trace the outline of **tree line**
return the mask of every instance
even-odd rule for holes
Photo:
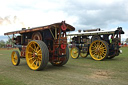
[[[0,48],[4,48],[8,45],[12,45],[13,47],[13,44],[12,39],[8,39],[7,41],[1,40],[0,41]]]
[[[13,43],[12,39],[8,39],[7,41],[1,40],[0,41],[0,48],[4,48],[8,45],[12,45],[13,47]],[[127,43],[128,43],[128,38],[124,41]]]

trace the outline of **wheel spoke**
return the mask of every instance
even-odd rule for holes
[[[43,55],[38,53],[37,56],[41,56]]]
[[[37,54],[42,51],[41,50],[41,49],[37,51]]]
[[[100,46],[100,42],[97,42],[96,46],[97,45],[98,48]]]
[[[94,52],[95,55],[97,55],[97,52]]]
[[[31,65],[34,66],[32,65],[36,62],[36,58],[32,63]]]
[[[92,50],[93,55],[94,54],[97,54],[96,50]]]
[[[32,52],[28,52],[28,54],[34,54]]]
[[[33,57],[29,58],[29,61],[35,58]]]
[[[104,46],[101,42],[100,47],[104,47]]]
[[[103,58],[101,57],[103,56],[99,55],[99,59]]]
[[[95,56],[98,58],[98,55]]]
[[[16,58],[16,54],[14,54],[13,56],[14,60]]]
[[[38,61],[36,61],[36,65],[38,68]]]
[[[100,60],[102,58],[100,52],[98,54]]]
[[[39,48],[39,46],[37,46],[36,51],[37,52]]]
[[[31,46],[30,47],[35,53],[35,49]]]
[[[37,44],[33,43],[34,47],[34,49],[36,49],[36,45]]]
[[[105,49],[105,47],[100,47],[100,51],[101,50]]]
[[[41,57],[38,56],[38,59],[41,60],[42,60]]]
[[[17,56],[14,56],[14,59],[17,60]]]
[[[104,52],[101,51],[101,56],[104,56]]]

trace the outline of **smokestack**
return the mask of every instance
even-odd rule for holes
[[[79,33],[81,33],[81,30],[78,30]]]
[[[26,28],[22,28],[22,30],[26,30]]]

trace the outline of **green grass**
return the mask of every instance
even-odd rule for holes
[[[0,85],[128,85],[128,52],[128,48],[124,48],[126,47],[120,49],[124,50],[123,51],[123,54],[121,54],[113,59],[108,59],[104,61],[97,61],[93,60],[89,55],[87,58],[83,58],[79,57],[78,59],[72,59],[71,56],[67,64],[61,67],[57,67],[53,66],[49,63],[46,69],[41,71],[34,71],[30,70],[26,63],[26,60],[22,58],[19,66],[14,66],[12,65],[10,57],[12,50],[0,50]]]
[[[7,77],[7,76],[0,75],[0,85],[27,85],[22,82],[18,81],[15,79],[15,80]]]

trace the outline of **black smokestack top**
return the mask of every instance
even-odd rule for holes
[[[17,16],[7,16],[3,18],[1,16],[0,19],[0,24],[1,26],[6,25],[17,24],[17,23],[22,25],[22,27],[25,27],[23,22],[21,21],[20,20]]]

